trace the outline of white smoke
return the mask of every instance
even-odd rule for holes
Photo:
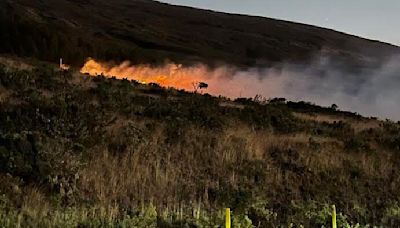
[[[394,120],[400,120],[400,57],[393,57],[379,68],[366,70],[358,73],[353,73],[340,69],[330,61],[325,59],[316,61],[307,67],[289,64],[275,68],[261,69],[252,69],[243,71],[223,68],[217,70],[221,72],[236,72],[229,77],[218,77],[210,79],[210,92],[213,94],[219,94],[231,97],[253,97],[258,94],[268,98],[277,97],[283,97],[293,101],[307,101],[324,106],[329,106],[332,104],[337,104],[341,110],[345,110],[359,113],[366,116],[375,116],[383,119],[388,118]]]

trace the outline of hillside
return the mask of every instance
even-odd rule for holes
[[[342,69],[357,70],[361,68],[378,66],[391,55],[400,53],[400,49],[392,45],[365,39],[322,28],[266,18],[227,14],[184,7],[173,6],[153,1],[137,0],[95,0],[43,0],[39,1],[23,0],[5,0],[0,2],[0,52],[40,58],[44,60],[56,61],[62,56],[69,62],[80,66],[87,57],[110,61],[130,60],[134,62],[162,63],[167,59],[181,63],[203,62],[212,65],[224,63],[243,67],[264,66],[288,62],[306,63],[321,55],[330,57]]]
[[[349,224],[396,226],[400,222],[399,211],[400,191],[399,164],[400,124],[362,117],[356,114],[318,106],[302,102],[291,102],[280,99],[265,101],[261,99],[244,99],[231,100],[159,87],[155,84],[146,85],[133,81],[83,75],[73,70],[62,73],[53,65],[35,60],[23,61],[17,59],[1,58],[0,71],[0,227],[14,227],[19,224],[25,227],[133,227],[206,227],[223,224],[222,208],[232,207],[235,224],[263,227],[293,226],[317,227],[330,225],[330,205],[337,205],[340,227]]]
[[[384,107],[390,109],[397,104],[397,61],[386,61],[400,52],[399,47],[313,26],[267,18],[229,14],[170,5],[147,0],[0,0],[0,227],[224,227],[224,208],[231,207],[234,227],[329,227],[331,223],[331,206],[337,207],[338,227],[400,227],[400,122],[386,121],[341,110],[334,103],[330,108],[303,101],[295,102],[282,98],[242,97],[242,87],[250,91],[267,90],[257,71],[286,76],[288,87],[281,79],[271,83],[270,90],[283,84],[283,89],[293,90],[304,81],[316,82],[299,89],[308,93],[315,87],[330,98],[344,90],[353,98],[362,91],[368,95],[366,106],[370,107],[384,99]],[[67,70],[60,70],[58,64],[60,56],[72,67]],[[329,60],[329,66],[313,64],[315,60]],[[285,64],[290,65],[292,74],[285,74]],[[204,89],[192,88],[196,83],[204,83]],[[363,86],[373,87],[373,90],[362,90]],[[332,68],[333,73],[328,75],[326,68]],[[250,76],[253,84],[245,84]],[[264,82],[276,79],[266,77]]]

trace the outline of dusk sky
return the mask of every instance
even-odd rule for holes
[[[367,38],[379,40],[391,43],[400,46],[400,0],[300,0],[199,0],[163,0],[161,1],[176,5],[194,6],[193,7],[233,13],[262,16],[292,21],[315,25],[333,29]]]

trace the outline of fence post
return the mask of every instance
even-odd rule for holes
[[[334,204],[332,207],[332,228],[337,228],[336,219],[336,208]]]
[[[225,226],[227,228],[231,228],[231,213],[230,208],[226,208],[225,213],[226,216],[225,217],[226,221]]]

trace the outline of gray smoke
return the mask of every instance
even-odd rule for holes
[[[337,104],[341,110],[345,110],[359,113],[365,116],[375,116],[383,119],[388,118],[394,120],[400,120],[400,56],[392,58],[378,68],[365,70],[351,73],[342,69],[338,69],[338,65],[325,58],[320,58],[313,63],[306,67],[302,66],[288,64],[283,66],[264,69],[252,69],[244,71],[237,71],[227,80],[216,82],[220,85],[214,90],[210,88],[212,94],[221,94],[231,97],[253,97],[258,94],[268,98],[277,97],[283,97],[293,101],[307,101],[324,106],[329,106],[332,104]],[[229,88],[236,88],[230,92]],[[226,71],[231,73],[231,69]]]

